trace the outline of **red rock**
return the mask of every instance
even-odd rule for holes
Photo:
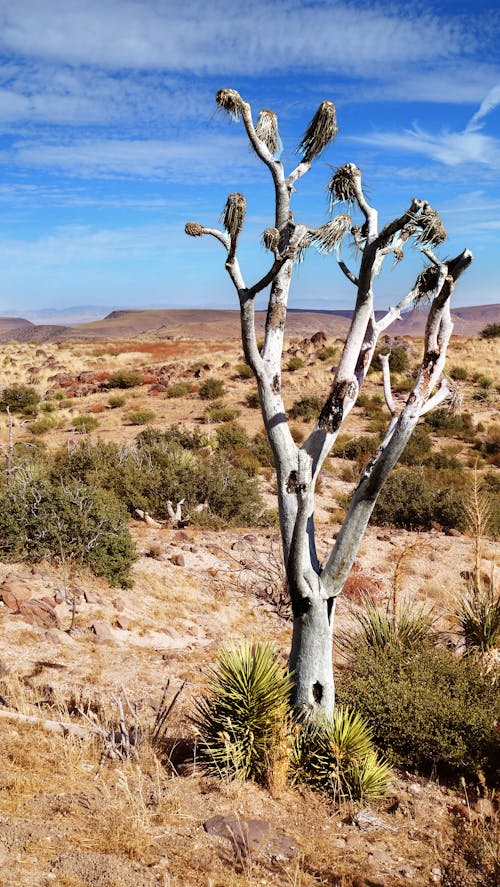
[[[43,601],[33,599],[20,604],[19,611],[25,621],[32,625],[47,629],[54,628],[59,628],[59,620],[53,608]]]

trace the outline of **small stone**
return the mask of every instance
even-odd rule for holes
[[[413,795],[415,796],[420,795],[422,791],[422,787],[417,783],[413,783],[409,785],[408,792]]]
[[[98,594],[93,590],[84,589],[83,596],[86,603],[100,603],[100,598]]]
[[[171,563],[174,565],[183,567],[184,565],[185,567],[185,559],[183,554],[179,553],[178,554],[174,554],[170,559]]]
[[[115,598],[113,601],[113,605],[115,609],[119,612],[123,612],[125,609],[125,604],[121,598]]]
[[[382,830],[397,831],[397,828],[388,824],[380,817],[368,809],[358,811],[353,820],[353,821],[361,831]]]
[[[94,621],[91,625],[91,631],[94,633],[96,642],[105,643],[112,643],[116,641],[116,639],[111,627],[108,623],[101,621]]]

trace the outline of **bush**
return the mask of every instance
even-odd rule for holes
[[[430,455],[432,448],[432,440],[426,428],[422,425],[418,425],[414,430],[400,458],[400,462],[405,465],[416,465],[422,462]]]
[[[128,389],[142,385],[142,377],[138,372],[126,370],[121,370],[110,375],[108,382],[108,386],[112,388]]]
[[[239,414],[239,410],[226,406],[220,402],[215,402],[206,408],[204,412],[204,418],[206,422],[212,422],[216,423],[223,422],[232,422]]]
[[[198,751],[199,757],[206,769],[216,776],[264,781],[268,773],[270,760],[287,715],[291,684],[290,678],[271,647],[264,643],[243,642],[238,646],[228,646],[219,652],[215,665],[208,673],[208,692],[195,702],[195,713],[193,719],[201,735]]]
[[[371,729],[365,719],[347,707],[337,705],[332,718],[317,725],[309,725],[299,728],[292,751],[292,767],[296,781],[304,781],[313,787],[328,791],[339,801],[381,798],[386,795],[390,787],[391,775],[390,765],[375,752]]]
[[[155,417],[155,412],[151,410],[144,410],[140,411],[132,411],[126,414],[126,420],[128,424],[135,425],[141,425],[148,424],[154,421]]]
[[[456,381],[463,381],[467,380],[468,376],[468,372],[466,368],[459,365],[455,365],[450,369],[449,376]]]
[[[211,400],[216,400],[225,394],[225,387],[223,381],[214,377],[208,377],[201,385],[199,389],[199,395],[202,399]]]
[[[324,403],[324,398],[312,395],[304,397],[295,402],[289,411],[290,418],[295,419],[302,419],[306,421],[310,421],[318,418]]]
[[[304,363],[303,359],[297,355],[290,358],[287,364],[287,367],[290,372],[293,372],[303,367]]]
[[[480,337],[484,339],[496,338],[500,336],[500,323],[494,322],[486,325],[480,333]]]
[[[81,415],[72,419],[72,425],[74,429],[83,433],[89,433],[96,429],[99,425],[99,421],[95,416],[89,415]]]
[[[57,404],[54,403],[50,401],[46,401],[41,404],[40,409],[45,413],[51,413],[56,412],[58,408]]]
[[[465,495],[463,491],[450,486],[448,473],[438,471],[428,472],[424,469],[414,468],[400,468],[391,474],[383,487],[373,512],[373,522],[381,525],[390,524],[408,529],[419,530],[431,530],[433,523],[438,523],[445,529],[457,529],[463,532],[467,525],[465,510]]]
[[[252,443],[252,451],[262,467],[270,468],[274,468],[274,459],[271,447],[266,433],[261,433],[256,435]]]
[[[395,346],[391,348],[389,359],[389,365],[391,372],[397,373],[408,371],[409,365],[409,359],[407,350],[402,346]],[[374,355],[371,366],[372,366],[374,370],[381,371],[382,369],[382,364],[380,360],[380,353],[388,353],[388,348],[377,349]]]
[[[237,448],[248,448],[250,443],[248,436],[244,428],[237,423],[232,422],[217,430],[217,440],[219,449],[231,451]]]
[[[462,413],[456,414],[446,408],[438,408],[427,415],[424,422],[437,434],[441,436],[453,436],[466,439],[470,438],[474,431],[474,427],[471,415],[468,413]]]
[[[97,575],[103,577],[113,584],[127,587],[131,585],[130,569],[136,557],[134,546],[126,522],[127,516],[125,510],[113,495],[103,490],[74,481],[63,483],[46,479],[26,476],[0,496],[0,556],[7,561],[22,560],[31,564],[49,556],[57,560],[63,559],[82,566],[87,566]]]
[[[184,449],[191,450],[198,450],[208,445],[209,439],[206,434],[197,429],[191,430],[177,424],[170,426],[165,430],[161,430],[157,428],[144,430],[137,435],[136,441],[138,448],[146,448],[157,445],[167,448],[172,444],[176,444]]]
[[[236,368],[236,378],[244,380],[249,379],[253,377],[253,372],[250,366],[246,363],[239,363]]]
[[[370,456],[376,451],[378,444],[378,439],[372,436],[362,435],[351,439],[347,436],[340,436],[337,440],[332,451],[332,455],[339,458],[343,458],[351,460],[356,460],[362,457],[366,457]]]
[[[248,407],[252,409],[258,409],[260,406],[260,401],[259,396],[257,392],[249,392],[245,397],[245,402]]]
[[[4,388],[0,397],[0,410],[4,412],[9,408],[11,412],[29,415],[35,414],[41,397],[33,386],[15,383]]]
[[[482,590],[471,588],[463,595],[457,599],[457,608],[454,615],[459,627],[459,632],[465,643],[466,653],[486,653],[496,648],[500,642],[500,596],[493,587]]]
[[[124,406],[126,402],[126,398],[122,396],[117,395],[109,398],[108,400],[108,404],[111,409],[116,409]]]
[[[51,430],[56,426],[56,421],[51,415],[45,415],[29,423],[28,428],[29,432],[34,435],[42,435],[49,432]]]
[[[192,390],[192,384],[187,382],[180,381],[171,385],[167,388],[166,395],[167,398],[178,398],[187,396]]]
[[[332,362],[336,359],[337,355],[337,349],[333,346],[329,345],[324,347],[322,351],[318,354],[318,358],[323,362]]]
[[[489,376],[482,374],[480,374],[476,376],[475,375],[474,380],[481,388],[485,389],[489,389],[493,384],[493,379]]]
[[[433,621],[431,614],[423,608],[413,610],[407,606],[399,607],[394,615],[375,606],[369,598],[364,597],[361,602],[364,608],[355,615],[349,629],[339,634],[339,641],[340,645],[350,658],[357,656],[360,650],[370,649],[382,651],[389,647],[397,649],[411,650],[418,648],[433,637],[432,625]]]
[[[390,645],[383,648],[359,647],[349,661],[349,668],[344,671],[338,683],[338,699],[354,705],[371,725],[375,741],[394,764],[419,773],[480,778],[483,772],[494,783],[498,761],[496,754],[495,722],[500,714],[498,695],[490,679],[472,658],[461,659],[445,648],[424,644],[419,648],[404,649]]]

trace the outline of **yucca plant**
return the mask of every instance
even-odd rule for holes
[[[433,621],[432,614],[422,606],[414,609],[406,605],[398,606],[394,613],[379,609],[368,599],[363,599],[362,604],[362,609],[353,616],[351,630],[339,634],[338,639],[339,646],[349,655],[361,646],[379,650],[391,647],[402,649],[414,649],[423,643],[432,640],[432,632]]]
[[[298,727],[292,751],[292,769],[296,781],[305,781],[313,787],[330,791],[336,801],[380,798],[387,794],[391,777],[391,769],[387,761],[378,755],[373,745],[371,729],[363,717],[346,706],[336,706],[332,718],[316,724],[308,724]]]
[[[458,599],[457,606],[454,616],[458,623],[460,633],[464,641],[466,653],[486,653],[495,649],[500,643],[500,595],[491,585],[491,588],[480,590],[470,587],[465,594]]]
[[[269,644],[244,641],[238,645],[231,644],[220,649],[215,665],[208,672],[208,692],[195,702],[194,722],[200,734],[198,757],[208,772],[226,778],[265,780],[274,744],[280,740],[283,724],[289,716],[290,676]]]

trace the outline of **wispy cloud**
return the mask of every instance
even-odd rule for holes
[[[201,139],[193,135],[189,139],[149,140],[88,139],[68,144],[39,143],[30,141],[16,143],[11,150],[0,153],[0,163],[12,164],[21,169],[46,169],[68,177],[101,179],[128,178],[194,183],[244,179],[248,181],[254,177],[257,164],[254,157],[248,152],[246,140],[240,135],[228,139],[224,135],[208,134]]]
[[[500,139],[481,132],[486,116],[500,104],[500,85],[490,91],[468,123],[463,131],[456,132],[444,130],[438,133],[431,133],[416,125],[411,129],[401,133],[385,131],[354,137],[353,140],[391,151],[397,150],[424,155],[447,166],[480,164],[495,169],[500,169]]]
[[[307,3],[290,0],[257,1],[249,4],[243,0],[214,0],[210,4],[197,0],[181,5],[171,0],[160,3],[149,0],[139,3],[128,0],[65,0],[64,5],[58,0],[19,0],[14,4],[5,4],[0,16],[0,46],[9,52],[76,65],[97,65],[104,68],[128,68],[219,73],[237,70],[244,73],[319,65],[329,70],[376,70],[378,64],[410,63],[429,58],[443,58],[463,51],[464,41],[460,46],[461,29],[447,17],[408,7],[401,13],[383,3],[324,2],[317,0]],[[472,27],[469,27],[467,47],[473,42]]]

